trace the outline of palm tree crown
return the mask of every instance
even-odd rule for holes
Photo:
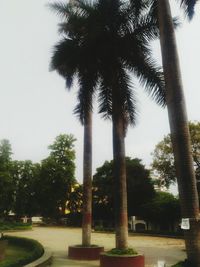
[[[82,121],[84,112],[88,113],[88,108],[92,110],[92,98],[94,91],[98,83],[100,111],[105,117],[110,117],[112,113],[112,97],[115,97],[120,108],[126,123],[135,123],[135,97],[133,93],[134,87],[129,73],[133,73],[140,81],[156,102],[163,105],[165,100],[164,84],[161,69],[155,63],[151,57],[151,52],[149,46],[149,41],[158,37],[158,29],[155,21],[147,14],[145,5],[135,5],[134,8],[128,4],[118,0],[100,0],[93,3],[77,0],[74,5],[70,4],[57,3],[50,6],[63,17],[63,21],[59,26],[59,31],[63,36],[62,40],[55,46],[54,52],[51,63],[52,69],[56,69],[60,74],[66,78],[67,86],[70,87],[73,79],[77,74],[80,84],[79,99],[79,103],[76,110]],[[113,84],[117,82],[118,83],[113,90]]]

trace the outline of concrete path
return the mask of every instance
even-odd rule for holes
[[[26,237],[35,239],[42,243],[44,247],[53,251],[54,258],[52,266],[59,267],[94,267],[99,266],[99,261],[79,261],[69,260],[67,257],[67,249],[69,245],[73,245],[80,244],[81,240],[81,229],[73,228],[45,227],[35,227],[30,231],[19,232],[9,233],[12,235]],[[164,260],[168,267],[175,263],[186,258],[186,255],[184,251],[184,243],[182,239],[165,238],[157,237],[141,236],[129,235],[129,245],[134,248],[140,253],[145,254],[145,267],[152,267],[157,266],[157,260]],[[104,246],[106,250],[113,248],[115,243],[115,239],[114,234],[100,233],[92,233],[92,243]]]

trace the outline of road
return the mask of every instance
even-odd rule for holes
[[[98,261],[85,262],[87,261],[79,261],[69,260],[67,257],[67,250],[69,245],[73,245],[80,244],[81,240],[81,229],[74,228],[46,227],[34,227],[33,230],[20,232],[8,233],[11,235],[32,238],[37,240],[43,244],[46,249],[53,251],[54,258],[52,266],[58,267],[62,267],[66,266],[71,267],[95,267],[100,265]],[[153,267],[157,266],[157,261],[162,260],[166,262],[166,266],[170,266],[187,257],[184,250],[184,241],[180,239],[157,237],[143,236],[137,235],[130,235],[129,238],[129,246],[134,248],[140,253],[145,254],[145,267]],[[97,244],[105,247],[105,251],[114,247],[115,247],[115,239],[114,234],[108,233],[92,233],[92,244]]]

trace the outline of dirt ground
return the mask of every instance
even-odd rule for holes
[[[35,239],[42,243],[45,247],[53,252],[54,258],[52,266],[85,267],[94,267],[99,266],[99,262],[97,261],[88,262],[84,261],[74,261],[67,259],[67,249],[69,245],[75,245],[81,243],[81,229],[73,228],[44,227],[35,227],[30,231],[19,232],[9,233],[12,235],[21,236]],[[157,237],[143,236],[137,235],[129,235],[129,246],[134,248],[140,253],[145,255],[145,267],[153,267],[157,266],[157,261],[162,260],[166,262],[166,266],[170,266],[175,263],[181,260],[185,259],[186,255],[184,249],[184,241],[180,239]],[[92,233],[92,243],[104,246],[106,250],[115,247],[115,238],[114,234],[106,233]]]

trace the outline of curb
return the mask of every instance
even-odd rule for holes
[[[50,266],[52,261],[53,255],[54,254],[50,251],[46,251],[46,249],[44,253],[40,258],[33,262],[23,266],[24,267],[45,267]]]

